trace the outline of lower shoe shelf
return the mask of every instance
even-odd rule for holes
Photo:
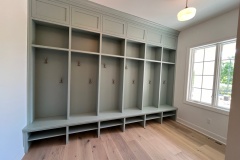
[[[138,122],[144,121],[144,120],[143,116],[138,116],[136,117],[132,117],[126,118],[125,124],[128,124]]]
[[[170,112],[165,112],[163,113],[163,117],[171,117],[176,115],[176,111],[168,111]]]
[[[66,135],[66,128],[57,128],[59,129],[55,129],[40,131],[34,132],[30,132],[29,135],[28,141],[33,141],[43,139],[54,137]]]
[[[93,130],[97,130],[98,128],[98,124],[96,123],[92,123],[90,124],[86,124],[74,126],[70,126],[69,129],[69,134],[79,133]]]
[[[100,128],[102,129],[103,128],[107,128],[117,126],[123,125],[123,122],[119,119],[117,120],[113,120],[100,122]]]
[[[155,119],[162,123],[162,118],[171,116],[176,118],[176,114],[177,108],[171,106],[163,105],[158,108],[154,107],[145,107],[141,110],[133,108],[124,109],[122,113],[120,111],[104,112],[99,113],[99,115],[92,114],[74,115],[67,119],[63,117],[59,118],[60,117],[44,118],[35,120],[34,122],[28,125],[23,129],[24,143],[25,152],[27,152],[31,143],[30,142],[34,141],[53,137],[62,136],[66,135],[66,142],[68,142],[68,136],[71,134],[89,131],[93,130],[97,130],[98,136],[100,135],[100,130],[104,128],[112,127],[117,126],[122,126],[124,131],[126,125],[132,123],[139,122],[143,122],[144,126],[145,126],[147,120]]]
[[[155,113],[157,114],[152,114],[146,115],[146,120],[158,119],[161,118],[161,113]]]

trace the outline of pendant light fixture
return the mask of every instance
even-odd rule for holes
[[[186,21],[191,19],[195,16],[196,12],[196,8],[192,7],[188,7],[188,0],[186,0],[186,8],[180,11],[177,16],[179,22],[180,21]]]

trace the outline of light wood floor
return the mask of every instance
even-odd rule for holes
[[[95,132],[90,132],[77,134],[70,136],[69,144],[65,145],[65,137],[54,138],[45,140],[37,141],[32,145],[28,153],[23,158],[23,160],[94,160],[149,160],[224,160],[225,146],[215,142],[215,141],[176,122],[168,120],[160,124],[154,121],[151,121],[147,123],[146,129],[142,128],[139,124],[132,124],[127,126],[125,132],[121,132],[120,128],[112,128],[101,130],[101,135],[98,139]]]

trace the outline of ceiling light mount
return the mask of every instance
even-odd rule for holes
[[[179,22],[180,21],[186,21],[191,19],[195,16],[196,12],[196,8],[192,7],[188,7],[188,0],[186,0],[186,5],[185,9],[181,10],[178,14],[177,17]]]

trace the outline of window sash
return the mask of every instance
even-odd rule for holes
[[[190,70],[189,83],[190,81],[188,91],[191,94],[188,94],[188,100],[202,104],[206,105],[213,106],[213,96],[215,91],[214,90],[214,84],[216,73],[215,68],[216,70],[216,63],[217,49],[217,45],[215,44],[209,44],[211,45],[206,45],[204,46],[191,49],[190,58]],[[200,101],[193,100],[191,97],[192,92],[194,88],[198,88],[193,86],[193,80],[192,80],[194,76],[202,76],[201,87],[199,89],[201,90]],[[214,75],[204,75],[204,63],[206,62],[215,62],[214,67]],[[211,48],[212,47],[216,47],[215,54],[215,60],[205,61],[205,51],[207,48]],[[202,91],[204,90],[211,90],[212,92],[211,102],[210,104],[208,103],[202,102]],[[206,76],[213,76],[213,84],[212,89],[204,88],[203,85],[203,77]],[[197,50],[201,50],[199,49],[204,49],[204,52],[203,61],[200,61],[194,62],[194,58],[196,51]],[[203,63],[203,66],[201,75],[193,75],[194,65],[196,63]]]

